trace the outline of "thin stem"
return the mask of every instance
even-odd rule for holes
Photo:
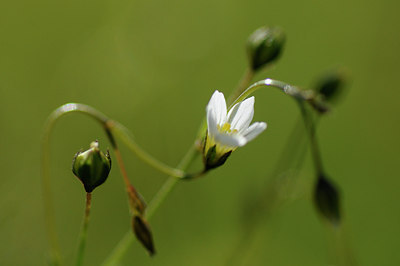
[[[301,110],[301,112],[306,129],[310,140],[311,152],[315,167],[317,175],[323,174],[323,169],[322,158],[320,152],[319,147],[316,136],[316,129],[315,122],[312,117],[312,114],[308,111],[306,107],[303,103],[299,101],[299,105]]]
[[[304,154],[306,150],[304,146],[303,135],[299,134],[302,124],[302,120],[298,119],[290,134],[274,168],[266,179],[269,183],[255,201],[249,206],[251,213],[246,217],[244,217],[246,220],[241,234],[235,246],[230,253],[225,265],[240,265],[244,257],[244,254],[248,253],[251,247],[251,244],[256,236],[257,230],[259,226],[265,226],[265,221],[271,216],[273,211],[282,203],[283,199],[279,197],[279,178],[287,165],[288,170],[290,165],[295,169],[299,170],[305,158]],[[297,175],[294,173],[292,177],[293,178]]]
[[[122,160],[122,157],[120,152],[118,148],[116,147],[114,148],[114,152],[116,156],[116,157],[121,173],[122,174],[125,186],[128,187],[131,185],[130,181],[128,177],[126,169]]]
[[[230,106],[229,109],[235,104],[242,101],[257,90],[263,87],[267,86],[271,86],[279,89],[286,94],[287,94],[297,99],[305,101],[311,99],[315,96],[314,95],[312,91],[303,91],[301,90],[297,87],[286,83],[281,81],[270,79],[269,78],[257,82],[253,84],[249,87],[242,93],[236,99]]]
[[[184,172],[178,169],[169,166],[161,162],[153,157],[141,148],[134,140],[131,132],[125,127],[119,123],[115,121],[108,121],[107,125],[115,135],[119,137],[127,146],[130,150],[134,152],[140,159],[156,169],[170,176],[181,178],[185,176]]]
[[[150,219],[158,208],[175,186],[179,180],[174,177],[181,177],[176,174],[170,176],[165,182],[150,203],[146,211],[146,218]],[[129,230],[120,241],[111,253],[102,264],[104,266],[108,265],[109,266],[118,264],[121,259],[133,241],[134,239],[132,234]],[[249,68],[245,73],[238,86],[229,98],[229,103],[233,101],[238,95],[242,94],[249,85],[255,73]],[[183,171],[187,169],[194,160],[198,154],[196,141],[188,151],[176,168]],[[207,127],[206,120],[203,118],[197,136],[197,141],[202,138]],[[123,127],[119,127],[120,133],[124,133],[126,137],[129,137],[129,132],[125,131]],[[126,142],[129,148],[132,144],[128,142]],[[195,177],[205,174],[202,172]],[[126,139],[120,136],[123,141]]]
[[[86,244],[87,234],[89,222],[91,205],[91,193],[87,193],[86,196],[86,203],[84,219],[82,229],[81,231],[79,244],[76,265],[79,266],[83,265],[84,256],[86,248]]]
[[[50,134],[55,125],[56,121],[63,116],[71,112],[80,112],[88,115],[94,118],[103,125],[108,118],[100,112],[88,106],[79,104],[66,104],[53,111],[46,122],[41,143],[42,147],[41,165],[42,177],[42,188],[47,235],[51,250],[51,264],[60,266],[61,262],[60,250],[58,238],[54,211],[53,196],[51,192],[50,165]]]
[[[114,153],[115,153],[119,168],[120,168],[121,174],[123,177],[124,182],[126,190],[128,194],[129,203],[129,207],[131,212],[132,213],[136,212],[135,203],[137,198],[135,193],[134,192],[134,188],[131,183],[128,177],[126,169],[124,164],[122,158],[121,154],[117,146],[114,146]]]
[[[267,86],[271,86],[279,89],[286,94],[295,98],[300,105],[301,113],[307,129],[310,140],[313,157],[316,169],[318,173],[322,173],[322,162],[317,142],[315,135],[315,126],[310,114],[307,111],[305,107],[304,102],[309,102],[313,107],[318,106],[319,109],[322,105],[326,109],[325,103],[317,98],[314,92],[310,90],[306,91],[303,91],[296,87],[291,85],[284,82],[271,79],[265,79],[255,83],[248,88],[234,101],[229,109],[235,104],[242,101],[250,95],[260,88]]]
[[[149,204],[146,210],[145,218],[149,220],[154,214],[161,204],[172,190],[178,182],[180,180],[173,176],[170,176],[165,182]],[[127,251],[129,247],[135,239],[130,229],[119,242],[103,263],[102,266],[108,266],[117,265]],[[199,153],[193,144],[176,168],[186,170],[194,160]]]
[[[250,67],[248,67],[245,72],[239,83],[239,84],[235,90],[233,91],[228,99],[228,105],[232,104],[234,101],[236,99],[244,92],[251,82],[253,78],[255,73],[254,72]]]
[[[169,193],[171,192],[176,183],[177,182],[172,182],[173,177],[169,177],[168,179],[154,197],[150,203],[147,210],[146,216],[149,220],[150,219]],[[196,158],[199,154],[198,150],[196,148],[193,144],[180,162],[176,168],[184,170],[188,169],[191,164]],[[177,181],[177,179],[174,180]]]
[[[56,265],[60,265],[61,263],[59,242],[57,234],[53,202],[53,196],[51,192],[50,165],[50,136],[56,122],[62,117],[67,114],[74,112],[82,113],[87,115],[94,119],[102,125],[112,145],[116,150],[117,158],[119,155],[119,162],[122,162],[118,149],[116,149],[116,143],[111,131],[114,131],[140,159],[162,172],[175,177],[183,177],[184,173],[181,171],[170,167],[162,163],[155,159],[138,146],[133,140],[128,130],[118,123],[110,119],[102,113],[95,109],[87,105],[76,103],[70,103],[63,105],[51,113],[45,124],[42,141],[42,187],[47,235],[51,248],[51,264]],[[123,173],[124,181],[127,186],[128,192],[132,189],[126,175],[126,171],[120,171]]]

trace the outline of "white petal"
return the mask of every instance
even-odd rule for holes
[[[239,132],[244,130],[247,129],[251,122],[253,118],[254,112],[254,96],[253,96],[233,106],[231,110],[229,111],[228,116],[227,122],[231,124],[231,129],[235,129],[239,131]]]
[[[219,133],[215,136],[216,143],[217,142],[221,145],[231,147],[233,148],[238,147],[244,146],[247,143],[246,138],[240,135],[231,135]]]
[[[267,128],[267,124],[264,122],[255,122],[247,129],[243,132],[243,134],[247,141],[248,142],[252,140],[256,137]]]
[[[216,124],[221,125],[225,123],[227,112],[226,102],[223,93],[222,93],[217,90],[213,93],[213,94],[208,104],[206,109],[207,113],[207,117],[208,116],[210,112],[211,112],[214,117]]]
[[[215,136],[218,132],[217,123],[216,121],[214,112],[208,108],[207,109],[207,120],[208,134],[211,136]]]

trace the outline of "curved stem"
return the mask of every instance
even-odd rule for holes
[[[76,103],[69,103],[64,105],[63,105],[51,113],[45,124],[42,140],[42,160],[41,164],[42,178],[42,185],[46,226],[47,235],[51,248],[51,264],[56,265],[60,265],[61,263],[59,243],[57,234],[56,225],[53,202],[53,196],[51,192],[50,165],[50,136],[56,122],[62,117],[67,114],[74,112],[82,113],[87,115],[94,119],[102,125],[113,147],[117,153],[119,152],[114,138],[111,131],[118,135],[139,158],[160,171],[176,178],[180,178],[184,176],[184,172],[180,170],[172,168],[160,162],[140,148],[129,134],[130,132],[120,124],[110,119],[102,113],[88,105]],[[130,181],[124,176],[125,184]],[[132,190],[131,186],[128,187],[128,192]]]
[[[86,248],[86,241],[90,215],[91,203],[91,193],[87,193],[86,196],[86,203],[85,212],[82,230],[81,231],[79,244],[76,265],[79,266],[83,265],[84,256]]]
[[[177,184],[178,180],[172,176],[170,176],[157,193],[152,200],[147,208],[146,217],[149,220],[167,196],[172,190],[175,185]],[[120,241],[111,253],[101,265],[106,266],[116,265],[120,260],[126,252],[129,247],[133,241],[133,236],[129,230]],[[248,89],[244,92],[245,88],[249,85],[255,73],[251,70],[247,70],[236,89],[229,98],[229,103],[238,96],[236,95],[243,95]],[[187,153],[178,165],[177,169],[186,170],[198,154],[198,150],[196,148],[196,143],[191,147]],[[203,119],[200,125],[196,140],[202,139],[203,135],[207,128],[206,119]],[[196,177],[200,176],[205,173],[200,172]],[[234,103],[238,101],[237,99]]]
[[[299,100],[304,101],[308,101],[314,98],[314,93],[311,91],[303,91],[301,90],[297,87],[286,83],[281,81],[270,79],[269,78],[257,82],[253,84],[249,87],[242,93],[240,95],[231,105],[228,109],[229,109],[235,104],[242,101],[257,90],[263,87],[267,86],[271,86],[279,89],[286,94],[291,96]]]
[[[94,118],[101,123],[104,124],[108,118],[100,112],[88,106],[79,104],[66,104],[53,111],[46,122],[41,143],[42,149],[41,169],[42,173],[42,189],[44,204],[45,219],[47,235],[51,248],[51,264],[56,265],[60,265],[61,263],[60,250],[56,228],[53,200],[53,196],[51,192],[50,167],[50,163],[49,148],[50,134],[57,120],[69,112],[80,112],[88,115]]]
[[[132,133],[125,127],[121,124],[115,121],[109,121],[107,124],[111,131],[123,141],[131,151],[133,151],[141,160],[145,162],[149,165],[170,176],[175,176],[173,177],[181,178],[185,176],[184,172],[178,169],[169,166],[159,161],[153,157],[141,148],[133,139]]]
[[[244,92],[251,82],[253,78],[255,73],[252,69],[253,68],[248,67],[245,72],[237,87],[231,94],[228,99],[228,103],[229,105],[233,103],[235,99],[236,99]]]

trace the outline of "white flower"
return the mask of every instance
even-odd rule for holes
[[[209,149],[216,145],[216,153],[218,157],[239,147],[243,146],[256,137],[267,128],[267,124],[264,122],[256,122],[250,125],[254,114],[254,97],[251,97],[234,105],[228,112],[224,95],[220,91],[215,91],[210,100],[206,108],[207,118],[208,132],[205,148],[205,153],[206,155]]]

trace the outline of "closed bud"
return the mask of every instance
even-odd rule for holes
[[[151,256],[155,254],[154,244],[153,243],[152,234],[150,228],[148,224],[141,216],[135,215],[133,218],[133,230],[137,238],[140,242],[147,250]]]
[[[321,175],[318,179],[316,184],[314,198],[317,209],[321,215],[334,225],[337,226],[340,224],[340,204],[339,193],[336,187],[325,177]]]
[[[99,150],[97,141],[95,141],[90,144],[90,149],[83,152],[78,152],[75,156],[73,161],[72,170],[75,176],[78,177],[83,184],[85,189],[88,193],[92,192],[96,187],[104,183],[108,176],[111,169],[111,160],[108,150],[106,154]]]
[[[341,70],[335,70],[328,73],[323,76],[318,80],[315,88],[317,92],[318,92],[328,101],[335,100],[341,93],[345,84],[346,78],[345,72]]]
[[[261,27],[251,34],[247,42],[247,52],[249,59],[250,66],[254,72],[268,64],[276,60],[280,55],[284,45],[285,41],[285,35],[282,29],[278,27]]]

